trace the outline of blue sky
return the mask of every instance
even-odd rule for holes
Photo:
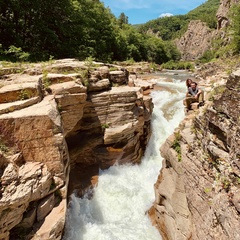
[[[185,14],[203,3],[207,0],[100,0],[104,3],[105,7],[109,7],[114,15],[117,17],[123,12],[128,18],[130,24],[135,24],[144,23],[150,20],[152,20],[162,16],[171,14],[172,15]]]

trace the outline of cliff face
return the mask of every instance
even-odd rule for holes
[[[240,125],[240,120],[239,116],[240,106],[240,69],[231,74],[225,85],[221,84],[209,93],[209,101],[205,107],[200,110],[197,114],[189,114],[172,136],[170,136],[161,148],[161,153],[164,158],[164,165],[161,171],[155,187],[156,199],[154,206],[156,223],[164,239],[229,239],[235,240],[240,238]]]
[[[125,162],[139,163],[150,134],[149,123],[153,106],[150,97],[144,95],[143,90],[151,86],[135,87],[134,80],[130,83],[134,86],[128,87],[129,75],[127,70],[117,66],[108,66],[98,63],[85,63],[70,59],[56,61],[51,64],[37,64],[26,69],[12,68],[1,68],[0,109],[0,176],[1,180],[0,191],[0,239],[8,239],[11,232],[11,239],[19,237],[18,233],[32,228],[31,239],[60,239],[65,217],[66,198],[76,188],[80,196],[97,181],[92,176],[97,176],[99,168],[106,168],[117,162],[121,164]],[[90,178],[83,175],[91,168]],[[12,73],[21,71],[22,73]]]
[[[227,45],[229,38],[226,34],[224,28],[230,24],[229,11],[230,7],[239,2],[239,0],[221,0],[219,8],[216,15],[217,21],[217,30],[210,29],[207,25],[199,20],[194,20],[189,23],[187,30],[181,38],[175,41],[178,48],[182,55],[182,60],[195,60],[202,56],[205,52],[211,48],[212,41],[217,37],[223,38]]]
[[[194,20],[189,23],[187,31],[184,34],[181,38],[175,41],[178,49],[181,52],[183,61],[184,60],[193,60],[197,59],[202,56],[204,52],[210,48],[211,44],[211,42],[215,34],[215,31],[211,30],[207,25],[199,20]]]

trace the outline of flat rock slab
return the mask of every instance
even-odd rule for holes
[[[54,208],[50,214],[46,217],[44,222],[43,224],[32,239],[32,240],[53,239],[51,240],[61,239],[61,234],[63,230],[64,226],[65,219],[66,205],[66,200],[62,200],[62,201],[58,206]]]
[[[27,82],[29,83],[13,84],[4,86],[1,88],[0,89],[0,103],[7,103],[22,100],[28,99],[34,97],[41,96],[41,88],[39,83],[37,82]]]
[[[52,94],[58,95],[65,94],[84,93],[86,93],[86,89],[88,88],[84,87],[80,82],[80,84],[75,82],[76,81],[69,81],[71,82],[67,82],[56,84],[54,84],[49,87],[52,91]]]
[[[26,100],[22,100],[9,103],[4,103],[0,104],[0,114],[3,114],[15,111],[16,110],[20,110],[24,108],[26,108],[35,104],[36,104],[41,101],[41,98],[39,97],[34,97]]]

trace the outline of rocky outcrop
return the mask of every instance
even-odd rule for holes
[[[209,28],[206,24],[206,23],[202,22],[199,20],[192,20],[189,24],[187,30],[181,38],[176,40],[175,42],[176,42],[177,47],[182,54],[182,59],[185,60],[195,60],[202,56],[204,52],[210,48],[212,40],[215,34],[215,32]]]
[[[234,240],[240,238],[240,213],[239,209],[240,203],[240,151],[239,147],[240,141],[240,123],[239,119],[240,103],[240,94],[239,90],[240,86],[240,70],[232,73],[229,77],[226,84],[220,84],[214,88],[208,96],[209,101],[206,107],[200,110],[197,115],[188,115],[187,117],[161,147],[161,153],[164,158],[164,164],[157,181],[155,185],[155,191],[156,199],[154,205],[156,224],[160,231],[164,239],[172,240],[177,239],[181,240],[192,239],[211,239]]]
[[[67,196],[75,190],[81,197],[89,187],[96,184],[99,168],[107,168],[116,163],[139,163],[145,149],[150,133],[150,118],[153,107],[150,97],[143,93],[152,86],[145,83],[137,85],[138,77],[128,87],[129,73],[124,67],[114,66],[114,70],[102,63],[90,62],[80,62],[74,59],[57,60],[49,64],[36,64],[26,69],[22,73],[18,73],[12,68],[5,68],[1,70],[0,84],[0,177],[1,181],[0,190],[0,239],[19,239],[19,233],[28,231],[28,235],[24,239],[60,239],[64,224]]]

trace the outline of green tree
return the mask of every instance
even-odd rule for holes
[[[103,3],[98,0],[54,0],[50,1],[46,0],[0,0],[0,16],[1,48],[0,55],[6,54],[25,61],[30,56],[30,60],[47,60],[51,55],[55,58],[76,57],[83,60],[89,57],[102,61],[122,60],[133,59],[138,62],[142,60],[161,63],[168,60],[172,57],[175,59],[178,54],[173,46],[154,36],[150,36],[144,32],[140,32],[135,28],[128,24],[128,18],[123,12],[117,20],[109,9],[104,7]],[[169,26],[169,29],[161,27],[160,29],[165,39],[172,39],[172,32],[176,32],[181,26],[181,21],[177,18],[172,21],[166,18],[164,24]]]
[[[118,18],[118,23],[120,27],[122,27],[124,23],[125,24],[128,24],[128,17],[123,13],[122,12]]]
[[[207,23],[210,28],[217,28],[217,24],[216,13],[218,8],[220,4],[220,0],[209,0],[204,3],[198,7],[186,14],[160,18],[155,19],[148,22],[137,27],[141,33],[146,33],[149,29],[160,37],[164,40],[172,40],[183,35],[186,30],[188,25],[191,20],[200,20]]]
[[[235,53],[240,53],[240,4],[236,4],[231,7],[230,15],[232,20],[231,27],[233,39],[232,41],[233,43],[233,48]]]
[[[160,39],[152,36],[149,36],[146,42],[147,56],[147,60],[151,62],[159,63],[160,64],[167,61],[168,59],[166,52],[164,48],[164,44],[163,40]]]

